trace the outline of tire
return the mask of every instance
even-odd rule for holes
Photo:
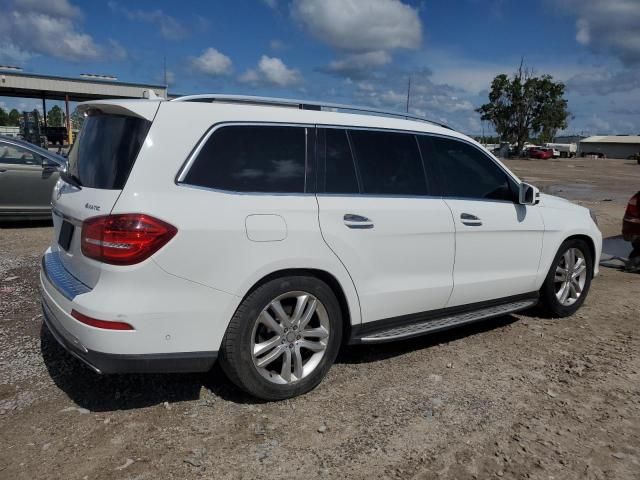
[[[230,322],[222,342],[219,361],[223,371],[232,382],[247,393],[260,399],[271,401],[291,398],[308,392],[319,384],[335,361],[342,341],[342,314],[337,298],[329,286],[315,277],[303,276],[289,276],[268,281],[249,294],[241,303]],[[257,355],[253,355],[261,346],[264,350]],[[310,321],[303,325],[310,311]],[[306,294],[306,303],[302,299]]]
[[[593,258],[589,247],[585,241],[580,239],[568,239],[561,245],[554,259],[540,291],[540,306],[547,315],[554,318],[564,318],[572,315],[580,308],[588,294],[593,274]],[[564,254],[572,255],[567,252],[574,252],[576,259],[581,257],[584,261],[584,278],[581,273],[575,281],[571,281],[567,284],[555,277],[557,272],[559,277],[569,278],[562,271],[568,261]],[[566,301],[562,302],[562,295],[566,290],[560,291],[564,285],[568,290],[568,297]],[[580,292],[577,298],[573,297],[579,286]],[[579,264],[578,260],[574,264]]]

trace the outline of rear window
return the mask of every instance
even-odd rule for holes
[[[300,193],[305,192],[306,132],[304,127],[275,126],[228,126],[217,129],[205,143],[184,179],[185,183],[214,189],[241,192]]]
[[[78,178],[81,184],[89,188],[119,190],[123,188],[150,127],[152,122],[136,117],[115,115],[91,114],[85,119],[84,124],[68,156],[68,172]]]

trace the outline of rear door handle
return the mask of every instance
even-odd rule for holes
[[[462,213],[460,216],[461,221],[464,225],[471,226],[481,226],[482,222],[479,217],[476,216],[472,214],[466,213]]]
[[[345,214],[343,218],[344,223],[348,228],[355,229],[371,229],[375,226],[372,221],[366,217],[360,215],[354,214]]]

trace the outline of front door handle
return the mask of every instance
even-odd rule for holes
[[[481,226],[482,222],[479,217],[475,215],[467,213],[462,213],[460,216],[461,221],[464,225],[471,226]]]
[[[369,219],[367,217],[355,214],[345,214],[343,218],[344,223],[348,228],[355,229],[372,229],[374,226],[373,222]]]

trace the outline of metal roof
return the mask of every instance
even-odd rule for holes
[[[581,140],[580,143],[596,143],[629,144],[640,144],[640,135],[616,135],[612,136],[592,136]]]
[[[45,98],[55,100],[64,100],[67,94],[72,101],[81,101],[110,98],[142,98],[145,90],[154,90],[159,96],[166,97],[167,85],[134,83],[82,77],[64,77],[12,71],[0,71],[0,96],[12,96],[30,98]]]

